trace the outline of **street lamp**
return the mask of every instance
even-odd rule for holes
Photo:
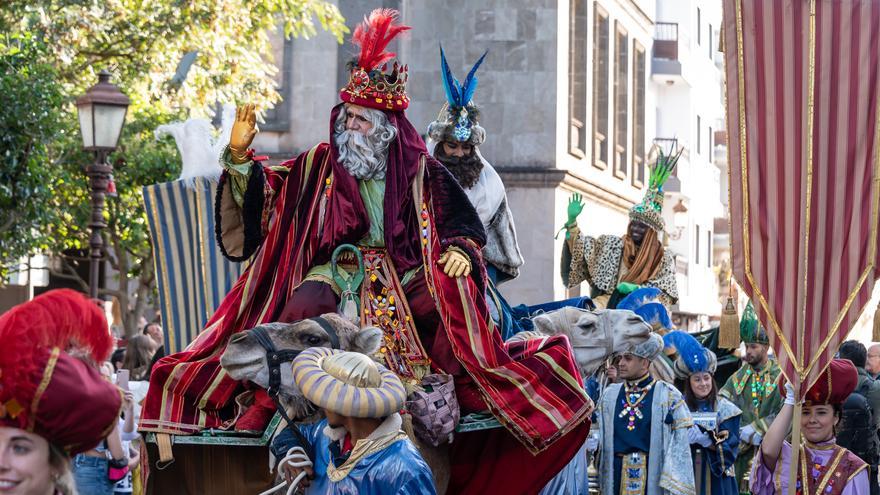
[[[108,155],[116,149],[130,101],[128,97],[110,82],[110,73],[103,69],[99,74],[99,82],[87,90],[86,94],[78,98],[76,102],[84,150],[95,152],[95,162],[86,168],[86,174],[89,178],[91,196],[90,243],[90,264],[89,297],[97,298],[100,261],[103,257],[103,241],[100,230],[106,227],[103,217],[105,199],[112,176],[113,167],[107,160]]]
[[[681,237],[688,224],[688,219],[687,215],[688,209],[683,203],[682,199],[679,199],[677,204],[673,208],[673,223],[676,231],[669,233],[669,238],[673,240],[679,240]]]

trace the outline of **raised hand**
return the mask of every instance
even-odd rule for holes
[[[573,193],[570,199],[569,199],[567,211],[568,215],[568,220],[566,224],[568,226],[574,224],[579,214],[583,211],[584,205],[581,194],[579,193]]]
[[[437,263],[444,266],[444,272],[447,276],[455,278],[469,275],[471,271],[471,264],[469,258],[459,250],[447,249],[441,256]]]
[[[235,121],[231,131],[229,147],[232,161],[237,164],[245,163],[249,161],[247,154],[249,148],[258,131],[256,127],[256,122],[255,105],[250,104],[237,107]]]

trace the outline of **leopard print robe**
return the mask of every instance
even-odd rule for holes
[[[623,246],[623,240],[620,236],[603,235],[596,238],[584,235],[577,231],[572,233],[574,240],[563,242],[562,264],[561,269],[564,284],[570,288],[586,281],[590,284],[592,297],[610,296],[617,286],[621,277]],[[642,285],[658,287],[663,293],[661,302],[668,306],[676,303],[678,299],[677,283],[675,277],[675,258],[669,251],[664,249],[663,257],[660,269],[655,277]]]

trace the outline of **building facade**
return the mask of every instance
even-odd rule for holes
[[[560,278],[562,236],[554,237],[565,221],[568,198],[574,192],[584,193],[587,205],[579,220],[585,234],[625,233],[629,208],[643,197],[651,146],[656,142],[686,147],[675,190],[666,200],[668,230],[677,238],[667,242],[679,256],[681,302],[676,310],[692,321],[699,315],[718,314],[717,284],[711,273],[713,216],[721,215],[718,169],[712,165],[712,133],[721,127],[720,71],[710,56],[709,29],[715,43],[720,19],[720,2],[689,0],[400,0],[382,2],[382,6],[400,9],[403,21],[414,29],[392,47],[410,70],[408,89],[412,101],[406,114],[418,129],[425,130],[445,102],[439,74],[439,46],[441,42],[453,70],[460,78],[486,49],[490,52],[478,74],[479,84],[475,97],[488,138],[480,150],[504,179],[525,262],[519,278],[501,288],[511,302],[533,304],[587,292],[587,286],[567,291]],[[338,44],[323,32],[310,40],[275,41],[275,58],[279,63],[278,86],[285,100],[269,113],[254,148],[280,157],[293,155],[329,137],[329,109],[338,102],[338,89],[347,82],[345,63],[355,55],[355,46]],[[657,70],[672,70],[657,61],[656,37],[668,37],[660,21],[679,24],[677,43],[680,75],[658,74]],[[351,29],[377,4],[360,0],[340,0],[339,6]],[[674,232],[672,207],[680,198],[687,207],[688,226]],[[698,41],[688,38],[699,23],[704,28]],[[710,239],[708,246],[697,247],[698,239]]]
[[[719,293],[720,280],[723,275],[722,267],[729,262],[729,241],[726,237],[726,142],[723,138],[724,123],[722,58],[718,48],[721,20],[721,2],[709,0],[658,0],[651,77],[657,92],[656,118],[657,122],[655,141],[659,146],[685,148],[674,178],[666,189],[666,206],[664,214],[667,220],[669,248],[677,254],[677,275],[680,297],[676,311],[680,325],[691,329],[707,327],[710,317],[721,313],[720,296],[726,295],[726,287]],[[723,231],[717,236],[716,222]]]

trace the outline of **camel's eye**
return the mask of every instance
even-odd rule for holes
[[[318,346],[322,343],[322,339],[320,337],[313,335],[307,335],[303,339],[308,346]]]

